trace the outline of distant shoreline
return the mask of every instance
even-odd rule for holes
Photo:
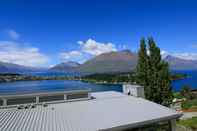
[[[122,84],[126,82],[130,82],[131,80],[130,81],[131,77],[133,82],[132,74],[118,74],[113,75],[101,74],[95,74],[88,76],[82,77],[78,77],[60,76],[51,76],[53,77],[47,76],[41,76],[25,75],[17,73],[0,73],[0,83],[6,82],[23,81],[31,81],[48,80],[79,80],[85,82],[99,84]],[[190,77],[186,74],[173,74],[171,77],[172,81],[179,80],[181,80],[189,78]],[[118,76],[122,76],[119,78],[121,79],[123,75],[125,76],[130,75],[129,78],[124,78],[124,80],[114,79],[116,80],[111,81],[103,79],[101,80],[96,77],[94,77],[98,75],[105,78],[107,77],[108,79],[111,78]]]
[[[5,74],[0,74],[0,83],[5,83],[19,81],[32,81],[47,80],[73,80],[73,78],[69,77],[52,77],[36,76],[26,75],[16,74],[9,73]]]

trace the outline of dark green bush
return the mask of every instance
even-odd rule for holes
[[[186,110],[191,108],[192,106],[192,104],[188,101],[184,101],[186,102],[183,102],[181,106],[183,110],[184,108]]]

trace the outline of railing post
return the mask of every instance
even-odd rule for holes
[[[67,94],[64,94],[64,100],[67,100]]]
[[[91,93],[89,91],[88,93],[88,99],[92,98],[91,97]]]
[[[3,106],[7,106],[7,99],[3,99]]]
[[[39,101],[39,96],[36,96],[36,102],[38,105]]]
[[[176,131],[176,120],[174,119],[169,121],[170,127],[171,128],[170,131]]]

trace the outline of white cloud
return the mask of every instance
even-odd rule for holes
[[[60,55],[61,59],[66,60],[70,60],[74,59],[78,57],[81,57],[82,55],[83,54],[79,51],[71,51],[69,52],[64,52],[60,53]]]
[[[57,64],[53,64],[49,65],[49,68],[51,68],[55,66]]]
[[[18,33],[14,30],[10,29],[11,30],[7,30],[7,32],[10,38],[14,40],[16,40],[20,38],[20,34]]]
[[[197,60],[197,53],[189,53],[186,52],[182,53],[174,53],[173,55],[179,58],[187,60]]]
[[[98,42],[92,39],[88,39],[88,40],[84,42],[85,41],[80,41],[76,42],[79,44],[79,50],[75,50],[67,52],[64,52],[60,53],[60,57],[62,60],[71,61],[76,61],[80,63],[82,63],[88,59],[92,58],[94,56],[100,55],[100,54],[109,52],[113,51],[117,51],[117,49],[115,45],[111,43],[104,43]],[[121,47],[125,47],[125,48],[127,47],[123,46]]]
[[[124,49],[128,49],[127,46],[128,45],[122,45],[121,49],[126,50]]]
[[[161,52],[162,58],[164,58],[169,55],[170,55],[167,51],[163,50]]]
[[[77,43],[80,45],[84,44],[83,43],[83,41],[78,41]]]
[[[23,65],[30,66],[39,66],[44,64],[48,62],[48,57],[40,52],[38,48],[32,47],[22,46],[20,45],[24,45],[23,44],[11,41],[0,41],[0,61],[12,63]]]
[[[81,51],[83,52],[94,56],[99,55],[103,53],[105,53],[113,51],[117,51],[117,50],[114,44],[110,43],[104,43],[98,42],[92,39],[88,39],[88,40],[84,42],[82,41],[78,41],[78,45],[79,43],[81,47]]]

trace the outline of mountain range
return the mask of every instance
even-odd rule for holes
[[[133,53],[128,50],[123,50],[125,51],[104,53],[93,58],[89,60],[82,64],[79,64],[75,62],[67,62],[55,65],[55,66],[49,69],[51,71],[58,71],[71,72],[90,73],[104,73],[123,72],[128,72],[134,69],[136,65],[137,61],[137,55]]]
[[[169,63],[171,69],[174,70],[197,70],[197,60],[189,60],[183,59],[169,55],[167,56],[166,56],[164,60]]]
[[[3,73],[11,72],[11,73],[32,72],[43,71],[62,72],[66,72],[70,73],[74,72],[79,73],[111,73],[124,72],[128,72],[134,70],[136,66],[137,62],[137,54],[132,52],[128,50],[122,50],[124,51],[114,52],[104,53],[93,58],[89,60],[82,64],[75,62],[70,61],[58,64],[48,69],[37,68],[24,66],[10,63],[0,62],[0,72]],[[179,58],[174,56],[169,55],[164,58],[165,61],[169,63],[170,67],[170,69],[175,70],[197,70],[197,60],[187,60]]]
[[[0,62],[0,73],[21,73],[32,72],[45,71],[48,69],[34,67],[30,67],[16,64],[4,62]]]
[[[125,51],[113,52],[105,53],[97,56],[89,60],[82,64],[78,64],[78,66],[72,67],[72,71],[75,70],[73,71],[84,73],[103,73],[128,72],[134,70],[137,64],[137,54],[132,52],[128,50],[123,50]],[[169,55],[162,59],[165,61],[169,63],[171,71],[172,70],[197,70],[197,60],[189,60],[183,59],[170,55]],[[55,66],[56,70],[68,72],[69,70],[68,65],[67,63],[63,63],[65,64],[66,68],[57,68],[58,66],[59,65]]]

